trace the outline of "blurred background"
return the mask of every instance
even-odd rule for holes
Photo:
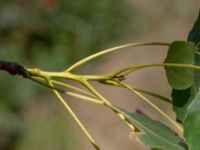
[[[158,41],[171,42],[175,40],[185,40],[198,14],[200,2],[196,0],[179,0],[173,1],[147,0],[103,0],[97,1],[85,0],[0,0],[0,59],[14,61],[29,67],[36,67],[50,71],[61,71],[80,59],[99,50],[122,44],[132,42],[141,42]],[[57,100],[50,90],[20,77],[11,76],[4,72],[0,72],[0,150],[34,150],[38,149],[49,150],[88,150],[93,149],[82,132],[77,126],[71,117]],[[146,150],[148,149],[140,143],[134,141],[129,138],[130,130],[123,122],[110,111],[102,107],[68,98],[67,100],[80,118],[91,134],[103,150],[130,150],[135,149]],[[138,64],[154,63],[163,61],[165,57],[167,49],[162,47],[145,47],[124,50],[94,61],[79,71],[79,73],[96,74],[107,73],[126,66]],[[142,102],[135,96],[126,91],[121,89],[95,84],[93,85],[113,103],[131,111],[138,109],[151,116],[164,122],[163,118],[160,116],[146,104]],[[160,93],[166,96],[170,97],[170,89],[167,83],[163,69],[159,68],[154,68],[132,74],[127,80],[132,85]],[[151,98],[153,102],[160,106],[163,110],[174,117],[171,107],[166,104]]]

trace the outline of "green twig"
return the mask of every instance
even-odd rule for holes
[[[161,64],[151,64],[135,66],[132,66],[124,68],[116,72],[108,74],[98,75],[78,75],[67,72],[49,72],[40,70],[36,72],[35,69],[29,69],[27,70],[30,76],[36,77],[40,77],[42,78],[46,77],[51,79],[54,78],[60,78],[73,80],[78,81],[82,81],[80,80],[85,79],[89,81],[102,81],[109,80],[115,78],[120,75],[128,75],[127,72],[130,73],[134,71],[135,71],[146,68],[153,67],[166,67],[183,68],[188,68],[193,69],[200,70],[200,66],[189,64],[184,64],[168,63],[165,63]]]

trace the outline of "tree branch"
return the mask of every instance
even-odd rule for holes
[[[12,75],[23,75],[21,76],[26,77],[27,75],[27,73],[25,68],[19,64],[14,62],[4,61],[5,60],[0,60],[0,70],[6,71]]]

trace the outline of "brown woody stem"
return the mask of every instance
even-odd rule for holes
[[[17,63],[13,62],[6,61],[2,60],[0,60],[0,70],[7,71],[9,73],[13,75],[23,75],[21,76],[26,77],[26,73],[27,75],[26,70],[24,67]]]

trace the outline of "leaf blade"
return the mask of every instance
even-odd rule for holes
[[[188,36],[188,41],[191,41],[195,43],[195,45],[199,46],[200,48],[200,12],[199,10],[199,14],[195,23],[193,27]]]
[[[189,42],[179,41],[175,41],[170,45],[168,53],[166,58],[164,62],[167,63],[189,64],[194,64],[194,55],[197,48],[195,47],[193,43]],[[168,82],[172,88],[177,89],[184,89],[188,88],[193,84],[194,72],[192,69],[184,68],[178,68],[165,67],[166,74],[167,76]]]
[[[200,86],[200,71],[198,70],[194,70],[194,79],[193,83],[190,87],[190,88],[179,90],[173,89],[171,94],[173,102],[173,110],[174,110],[176,114],[176,118],[181,124],[184,120],[185,116],[188,107],[194,98],[197,93]],[[200,45],[198,44],[200,40],[200,13],[199,11],[199,15],[195,23],[188,36],[188,41],[193,42],[197,46],[196,51],[199,51]],[[195,58],[194,64],[196,65],[200,65],[200,56],[196,54],[195,53]],[[182,104],[182,106],[179,105]],[[176,103],[178,102],[179,104]]]
[[[191,86],[191,87],[187,89],[179,90],[173,89],[171,94],[173,103],[173,110],[176,114],[176,119],[179,123],[183,123],[183,122],[185,118],[186,112],[187,114],[187,109],[190,104],[192,101],[192,100],[195,96],[195,92],[193,86]]]
[[[198,51],[200,51],[200,12],[199,10],[199,14],[196,21],[195,22],[193,27],[188,36],[188,41],[194,42],[197,47],[199,48]],[[195,91],[198,92],[198,88],[200,87],[200,72],[199,70],[195,70],[194,79],[194,83]],[[195,65],[200,65],[200,56],[196,54],[195,57]]]
[[[187,149],[182,145],[184,145],[182,140],[178,137],[175,135],[173,131],[163,124],[144,115],[136,113],[131,113],[125,110],[121,109],[126,115],[128,115],[131,120],[135,123],[143,130],[143,134],[140,135],[140,140],[146,145],[152,148],[157,148],[165,150],[183,150]]]
[[[183,126],[184,124],[184,135],[186,139],[186,141],[188,145],[190,150],[199,150],[200,133],[199,126],[200,128],[200,116],[199,118],[200,110],[200,92],[198,92],[198,93],[190,105],[189,105],[185,120]]]

